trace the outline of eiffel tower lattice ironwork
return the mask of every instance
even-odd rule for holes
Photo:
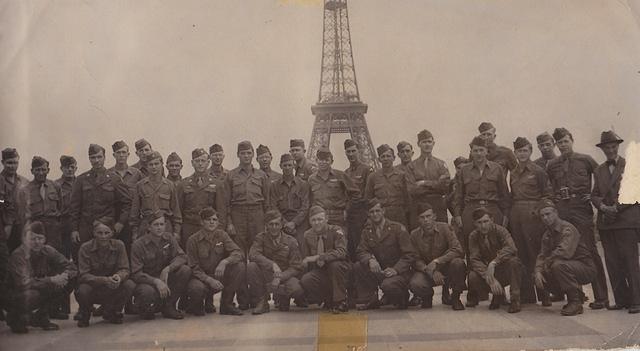
[[[315,118],[307,157],[315,160],[317,150],[321,147],[330,145],[331,134],[338,133],[349,133],[352,139],[358,143],[362,162],[369,164],[377,168],[378,164],[374,148],[365,118],[368,106],[360,100],[354,64],[348,17],[347,0],[324,0],[323,43],[320,85],[318,102],[310,108]]]

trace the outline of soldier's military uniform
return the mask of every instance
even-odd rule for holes
[[[218,293],[208,283],[214,278],[215,270],[223,260],[226,268],[222,280],[223,287],[220,303],[220,312],[224,313],[233,303],[234,295],[244,282],[246,269],[241,249],[229,236],[224,230],[216,229],[213,233],[201,228],[188,239],[186,247],[189,265],[192,272],[192,277],[187,286],[187,293],[189,301],[188,311],[197,315],[203,315],[205,303],[212,304],[214,294]]]
[[[10,226],[11,231],[6,234],[6,243],[10,253],[21,244],[21,236],[22,230],[19,219],[17,204],[18,191],[28,183],[28,179],[18,174],[11,177],[5,169],[0,174],[0,205],[0,214],[3,218],[4,227]],[[3,149],[2,154],[3,160],[20,157],[15,149]]]
[[[61,198],[62,202],[61,207],[61,230],[63,251],[62,252],[65,257],[70,258],[72,250],[71,237],[71,220],[70,209],[72,188],[76,180],[76,176],[66,178],[63,176],[55,181],[56,185],[61,189]],[[60,157],[60,162],[62,167],[68,166],[70,164],[75,164],[76,162],[75,158],[64,155]]]
[[[153,234],[146,235],[136,240],[132,245],[131,268],[132,279],[137,285],[133,292],[134,304],[139,312],[146,314],[151,314],[161,310],[166,315],[167,311],[174,310],[177,301],[183,294],[191,276],[191,270],[187,264],[187,257],[172,234],[165,232],[159,237]],[[162,269],[170,266],[167,284],[170,290],[170,294],[163,302],[155,285],[155,279],[159,279]]]
[[[177,187],[177,196],[179,207],[182,211],[181,242],[182,247],[186,248],[187,241],[191,235],[200,230],[201,226],[200,211],[206,207],[212,207],[217,211],[220,222],[219,226],[222,228],[226,227],[227,212],[226,201],[224,193],[224,184],[209,174],[205,174],[201,176],[194,174],[184,179]]]
[[[219,181],[224,182],[224,180],[229,172],[230,171],[221,166],[223,165],[217,166],[212,164],[209,169],[208,171],[211,176],[215,179]],[[209,149],[209,154],[211,154],[219,152],[223,152],[223,150],[222,146],[218,144],[213,144]]]
[[[53,247],[61,253],[64,252],[62,241],[61,223],[62,203],[62,196],[60,188],[53,181],[46,179],[43,184],[35,180],[30,182],[19,191],[19,199],[20,215],[23,225],[36,221],[40,221],[45,227],[45,231],[47,240],[47,244]]]
[[[548,159],[546,155],[541,155],[541,157],[532,162],[539,166],[546,171],[549,163],[551,160],[557,157],[553,152]],[[554,140],[552,136],[547,132],[543,132],[543,133],[537,136],[536,139],[538,145],[545,142],[545,141],[549,141],[554,142]]]
[[[307,158],[303,158],[302,160],[296,163],[295,171],[295,175],[306,181],[307,181],[310,176],[317,170],[317,164],[313,161]]]
[[[130,166],[121,171],[113,167],[108,169],[107,172],[111,177],[117,179],[126,190],[129,195],[129,198],[133,199],[136,185],[139,182],[143,179],[143,175],[139,169]],[[124,243],[128,253],[130,253],[130,249],[132,244],[132,229],[128,214],[124,214],[128,216],[125,224],[120,232],[115,236]],[[124,210],[130,210],[130,208],[124,209],[119,203],[116,207],[116,212],[119,216]],[[113,147],[119,149],[119,145]]]
[[[155,212],[160,211],[164,214],[167,220],[166,232],[179,233],[182,222],[182,216],[174,183],[163,177],[157,185],[148,177],[142,180],[137,184],[133,193],[130,215],[129,219],[134,234],[138,237],[144,236],[147,232],[150,218]]]
[[[373,172],[373,168],[369,165],[365,164],[356,159],[344,172],[352,181],[355,186],[359,189],[360,196],[352,198],[347,208],[346,217],[346,229],[349,234],[348,249],[349,257],[355,261],[355,251],[360,240],[360,235],[367,219],[366,199],[364,198],[365,190],[369,176]],[[351,139],[347,139],[344,144],[345,148],[357,145]]]
[[[385,217],[395,222],[401,223],[408,228],[408,210],[410,202],[408,188],[410,181],[405,173],[396,168],[392,168],[387,172],[383,169],[379,169],[369,175],[366,185],[365,196],[367,200],[375,199],[379,200],[385,212]]]
[[[116,239],[110,239],[106,247],[100,247],[94,238],[81,246],[78,255],[78,266],[79,272],[78,285],[75,291],[75,296],[79,306],[80,320],[88,324],[91,313],[92,305],[101,304],[104,309],[103,314],[107,320],[120,319],[114,315],[119,314],[126,302],[130,300],[136,284],[129,279],[130,271],[129,261],[124,243]],[[109,288],[106,280],[115,274],[120,277],[120,285],[115,289]]]
[[[411,195],[414,206],[419,206],[422,204],[427,203],[431,205],[437,217],[437,221],[444,222],[448,222],[447,209],[445,198],[450,180],[450,174],[445,162],[433,156],[422,155],[411,162],[408,166],[408,173],[407,171],[409,192]],[[410,223],[412,229],[418,226],[417,216]],[[418,181],[425,181],[423,185],[417,186]]]
[[[325,210],[328,218],[329,224],[337,225],[346,230],[345,213],[349,200],[360,196],[360,191],[350,178],[342,171],[331,169],[326,179],[322,177],[316,172],[310,176],[308,181],[311,189],[310,196],[310,204],[313,206],[320,206]]]
[[[298,177],[294,177],[289,183],[283,177],[271,183],[270,193],[271,207],[278,210],[282,215],[285,221],[295,223],[295,233],[287,233],[295,236],[301,247],[304,237],[304,232],[309,228],[308,219],[308,211],[310,207],[309,198],[310,187],[307,182]]]
[[[360,243],[357,249],[357,257],[358,261],[353,267],[356,280],[358,302],[369,302],[377,299],[377,291],[379,286],[386,297],[401,308],[407,308],[409,295],[408,288],[409,281],[412,275],[411,268],[417,256],[412,244],[408,233],[402,224],[386,219],[378,227],[368,220],[363,231]],[[370,270],[369,263],[373,259],[377,260],[382,270],[392,267],[398,274],[391,277],[386,277],[382,274],[375,274]]]
[[[508,172],[512,171],[516,167],[518,163],[513,151],[506,147],[498,145],[491,141],[488,145],[488,150],[487,159],[500,165],[503,169],[505,179]]]

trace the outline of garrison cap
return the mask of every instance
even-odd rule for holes
[[[293,161],[293,157],[288,153],[284,154],[282,154],[280,158],[280,164],[281,164],[288,161]]]
[[[175,161],[180,161],[178,162],[182,163],[182,160],[176,152],[172,152],[172,153],[168,155],[167,159],[167,163]]]
[[[382,144],[377,148],[377,152],[379,157],[383,154],[388,151],[391,151],[392,155],[394,155],[394,150],[387,144]]]
[[[301,139],[291,139],[290,142],[290,147],[300,147],[305,148],[305,144],[303,140]]]
[[[352,139],[346,139],[344,142],[344,149],[346,150],[348,148],[355,146],[357,147],[359,145]]]
[[[537,143],[540,144],[546,141],[554,141],[553,137],[547,132],[545,131],[537,136],[536,139]]]
[[[562,127],[558,128],[556,128],[553,133],[553,138],[557,141],[563,138],[568,135],[569,135],[572,140],[573,140],[573,136],[572,135],[566,128]]]
[[[209,153],[212,154],[218,152],[223,152],[223,147],[219,144],[216,143],[216,144],[211,145],[209,149]]]
[[[324,146],[320,148],[319,148],[316,154],[317,158],[321,160],[326,160],[330,158],[333,159],[333,156],[329,148],[328,148]]]
[[[368,201],[367,202],[367,210],[370,210],[377,205],[381,205],[381,203],[377,198],[373,198]]]
[[[164,211],[160,210],[156,210],[147,218],[149,218],[148,223],[150,224],[160,218],[165,218],[165,214]]]
[[[96,154],[100,152],[105,153],[105,149],[101,146],[97,144],[90,144],[89,148],[88,149],[88,156]]]
[[[210,218],[215,215],[217,215],[217,211],[211,207],[209,206],[204,208],[199,211],[199,215],[201,219],[206,219]]]
[[[431,132],[425,129],[424,129],[417,134],[418,142],[429,138],[433,138],[433,136]]]
[[[263,154],[267,153],[271,154],[271,152],[267,146],[261,144],[257,147],[256,152],[256,156],[259,156]]]
[[[237,153],[238,152],[245,150],[253,150],[253,147],[250,141],[245,140],[238,143],[237,149]]]
[[[29,231],[33,233],[41,235],[45,235],[45,228],[42,222],[38,221],[33,221],[29,226]]]
[[[475,146],[479,146],[483,147],[488,148],[488,141],[485,139],[479,136],[475,136],[469,145],[471,147]]]
[[[128,146],[125,141],[121,140],[117,141],[112,144],[112,151],[115,152],[125,147],[129,147]]]
[[[429,203],[425,202],[423,203],[419,203],[417,207],[417,214],[420,215],[425,212],[429,210],[433,210],[433,208]]]
[[[462,156],[458,156],[454,161],[454,166],[457,167],[462,164],[471,162],[466,158]]]
[[[411,147],[413,150],[413,147],[409,142],[405,141],[400,141],[397,145],[397,149],[398,153],[404,148],[407,146]]]
[[[541,199],[536,205],[536,212],[539,213],[542,209],[551,207],[553,208],[557,208],[555,204],[552,200],[548,199]]]
[[[514,148],[514,150],[517,150],[524,147],[528,145],[530,146],[531,144],[527,138],[525,137],[517,137],[513,144]]]
[[[163,159],[161,155],[158,151],[153,151],[145,157],[144,161],[148,163],[149,162],[152,160],[156,159],[160,159],[161,163]]]
[[[492,218],[492,216],[490,212],[485,208],[483,207],[482,207],[475,209],[472,213],[472,217],[474,221],[475,221],[487,215]]]
[[[276,210],[270,210],[266,212],[264,216],[264,222],[265,224],[276,219],[281,218],[282,218],[282,216],[280,212]]]
[[[315,205],[311,207],[309,211],[309,218],[310,218],[320,213],[326,213],[326,212],[321,206]]]
[[[482,133],[491,129],[495,129],[495,128],[491,122],[483,122],[478,126],[478,130],[481,134]]]
[[[6,160],[10,159],[17,158],[20,156],[15,148],[4,148],[6,149],[2,150],[2,160]]]
[[[60,163],[62,167],[66,167],[77,163],[76,159],[73,156],[63,155],[60,158]]]
[[[202,148],[197,148],[193,150],[191,154],[192,158],[192,160],[197,158],[203,155],[207,155],[207,152]]]
[[[39,156],[34,156],[32,159],[31,166],[32,170],[34,168],[45,166],[49,167],[49,161]]]
[[[95,220],[94,219],[93,226],[94,231],[98,225],[104,225],[113,230],[115,224],[113,218],[107,216],[103,216]]]
[[[135,146],[136,150],[137,151],[143,148],[148,145],[151,146],[151,145],[146,139],[142,138],[143,139],[140,139],[135,142]]]

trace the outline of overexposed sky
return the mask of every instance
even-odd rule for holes
[[[36,153],[52,161],[52,177],[58,177],[59,154],[73,154],[79,159],[81,171],[88,169],[87,147],[92,141],[109,149],[114,140],[125,139],[133,149],[134,140],[144,136],[165,156],[176,150],[186,163],[183,175],[191,174],[190,151],[218,142],[226,146],[226,168],[236,167],[236,142],[245,139],[270,146],[275,158],[287,151],[289,138],[309,139],[313,122],[310,106],[316,102],[319,87],[322,29],[322,0],[213,1],[209,0],[7,1],[0,3],[0,147],[17,146],[22,157],[21,174],[29,174],[30,158]],[[349,11],[356,70],[362,100],[370,106],[367,118],[375,146],[386,142],[394,147],[400,139],[415,142],[418,130],[429,128],[436,137],[436,154],[451,164],[455,156],[468,154],[468,144],[481,121],[492,121],[498,129],[498,143],[510,147],[516,136],[527,136],[532,142],[539,132],[563,125],[573,131],[577,150],[604,159],[596,146],[601,131],[613,127],[626,140],[640,140],[640,27],[635,12],[637,1],[553,0],[488,1],[436,0],[350,0]],[[344,155],[336,155],[336,168],[345,168]],[[340,152],[341,144],[331,148]]]

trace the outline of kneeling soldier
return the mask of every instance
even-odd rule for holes
[[[162,212],[155,212],[149,219],[148,233],[135,241],[132,247],[131,268],[132,278],[137,285],[134,291],[134,304],[143,319],[154,319],[156,312],[161,311],[164,318],[183,319],[183,314],[176,310],[176,302],[183,292],[191,276],[191,270],[186,264],[187,260],[186,255],[180,247],[174,235],[165,231],[165,218]]]
[[[324,302],[325,306],[330,308],[335,313],[348,312],[347,293],[347,278],[350,268],[347,258],[347,242],[341,227],[328,224],[328,217],[324,209],[319,206],[312,206],[309,211],[309,220],[312,228],[305,232],[302,248],[303,257],[302,264],[306,272],[302,277],[301,284],[305,292],[306,299],[310,302],[319,304]]]
[[[538,206],[539,214],[547,229],[542,238],[542,247],[536,261],[535,274],[535,284],[537,288],[549,290],[556,292],[566,293],[569,303],[562,308],[561,315],[571,316],[583,313],[584,296],[581,290],[581,285],[590,283],[595,278],[597,270],[593,258],[584,238],[572,224],[561,219],[554,203],[549,200],[542,200]]]
[[[422,301],[422,308],[432,308],[433,286],[442,285],[445,290],[447,285],[453,289],[452,306],[453,310],[465,310],[460,300],[460,295],[465,288],[465,280],[466,266],[463,259],[464,252],[457,238],[447,223],[436,222],[436,216],[431,205],[426,203],[418,205],[418,220],[421,226],[412,231],[410,236],[414,249],[418,252],[418,257],[413,266],[415,271],[409,283],[410,289],[415,296],[419,296]]]
[[[199,213],[203,227],[188,238],[186,246],[188,259],[193,275],[187,287],[187,293],[189,302],[187,312],[202,317],[205,313],[214,313],[213,294],[222,291],[220,306],[220,314],[231,315],[242,315],[242,312],[233,305],[233,296],[245,280],[245,267],[241,249],[229,236],[226,232],[219,228],[219,220],[217,212],[212,207],[205,207]]]
[[[499,309],[504,299],[505,292],[503,286],[510,285],[510,294],[511,302],[508,312],[513,313],[520,312],[520,288],[522,271],[523,267],[517,255],[517,250],[510,234],[505,228],[494,223],[490,213],[487,209],[481,207],[473,211],[472,215],[476,229],[469,234],[470,270],[468,279],[469,289],[466,307],[475,307],[478,303],[476,296],[480,296],[490,291],[493,296],[489,309]]]
[[[103,319],[114,324],[121,324],[123,320],[122,309],[125,303],[130,299],[136,284],[128,278],[130,273],[128,257],[123,242],[113,238],[114,233],[111,227],[110,220],[101,219],[94,222],[93,229],[94,239],[83,244],[78,253],[79,265],[78,286],[74,294],[79,305],[79,314],[78,327],[88,327],[93,304],[100,304],[104,306]]]
[[[365,305],[360,306],[360,310],[376,309],[387,301],[380,302],[378,298],[378,285],[382,290],[386,297],[400,309],[406,309],[408,305],[409,292],[408,285],[412,273],[411,268],[417,256],[412,246],[409,235],[403,225],[385,218],[383,209],[379,201],[375,199],[369,202],[368,207],[369,220],[365,225],[357,251],[358,262],[354,265],[354,274],[356,279],[357,295],[361,301],[366,301]]]
[[[8,295],[8,302],[6,306],[8,313],[6,321],[13,333],[28,333],[27,324],[47,330],[55,330],[59,329],[58,325],[50,322],[48,314],[50,305],[64,294],[68,295],[72,288],[72,281],[78,273],[74,264],[67,260],[62,254],[52,247],[46,244],[46,235],[43,224],[37,220],[28,226],[22,245],[12,252],[8,265],[8,279],[7,283]],[[30,313],[35,310],[37,311],[30,318]]]
[[[265,214],[266,231],[257,235],[250,249],[249,256],[250,262],[247,267],[247,277],[250,287],[251,300],[258,302],[252,314],[260,314],[269,312],[268,294],[272,292],[280,311],[289,311],[291,296],[297,301],[302,301],[304,297],[304,292],[300,284],[299,278],[302,268],[300,251],[296,239],[282,231],[283,227],[282,216],[278,211],[272,210]]]

